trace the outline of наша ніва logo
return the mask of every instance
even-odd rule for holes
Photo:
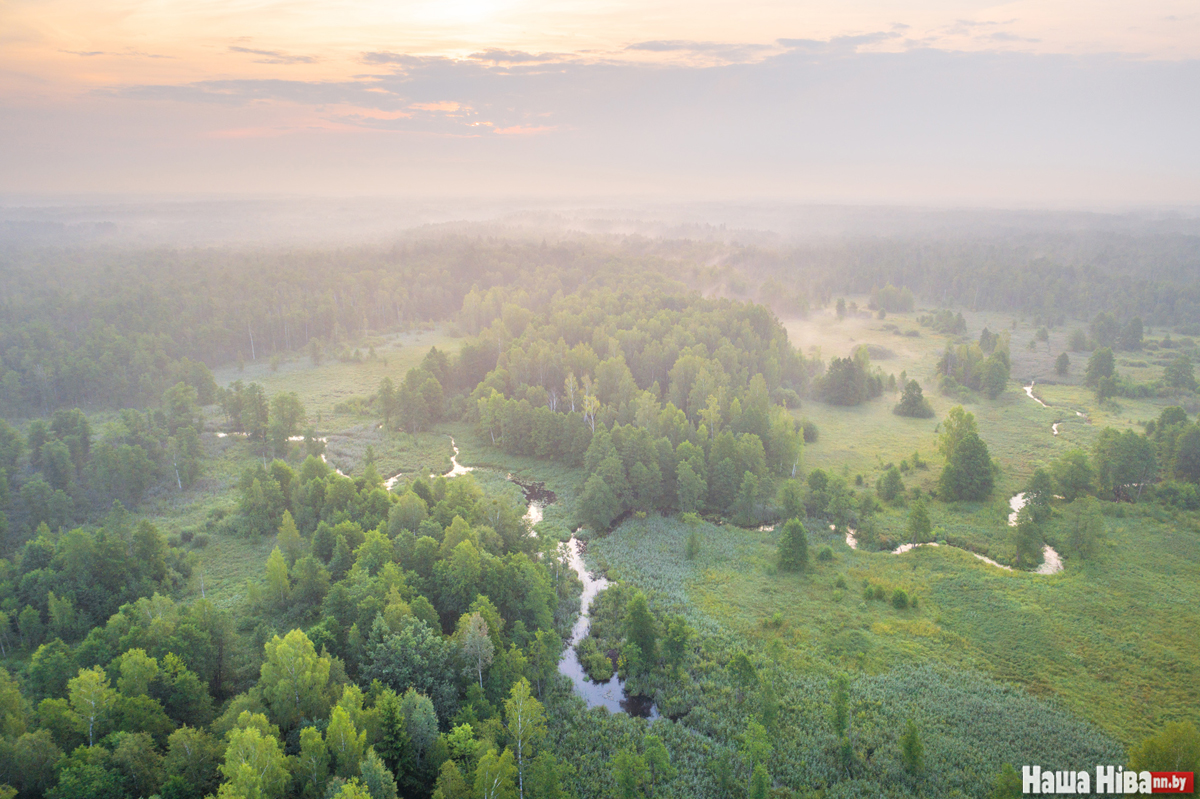
[[[1097,766],[1095,772],[1095,794],[1132,794],[1173,793],[1190,794],[1194,792],[1194,774],[1190,772],[1138,772],[1126,770],[1121,766]],[[1091,774],[1085,771],[1043,771],[1040,766],[1022,766],[1022,793],[1027,794],[1092,794]]]

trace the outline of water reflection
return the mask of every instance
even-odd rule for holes
[[[589,679],[576,653],[575,646],[586,637],[590,629],[589,609],[592,601],[600,592],[609,587],[610,583],[606,578],[587,572],[582,556],[582,543],[573,535],[566,544],[560,545],[566,549],[570,566],[576,572],[583,584],[579,616],[573,628],[569,642],[558,665],[558,670],[572,681],[576,693],[583,698],[589,708],[602,706],[614,713],[623,712],[644,718],[657,719],[660,713],[650,697],[637,695],[630,696],[626,693],[623,680],[615,674],[606,682],[594,682]]]
[[[506,478],[520,488],[527,503],[527,511],[524,517],[529,523],[531,527],[542,521],[545,508],[557,500],[556,494],[547,488],[544,483],[535,481],[525,481],[509,473]]]

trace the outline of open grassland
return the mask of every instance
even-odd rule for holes
[[[277,371],[272,371],[269,358],[261,355],[257,361],[246,362],[240,372],[236,366],[226,366],[214,371],[214,377],[219,385],[226,386],[236,380],[261,383],[268,395],[291,391],[297,393],[314,423],[319,417],[321,430],[338,430],[340,424],[354,424],[354,416],[334,411],[337,405],[355,397],[368,397],[376,392],[382,379],[389,376],[396,383],[401,382],[408,370],[419,365],[432,346],[452,356],[461,347],[462,339],[453,338],[441,329],[433,329],[369,337],[356,343],[349,350],[361,352],[362,361],[325,360],[317,367],[307,355],[292,354],[281,360]],[[369,348],[374,346],[375,358],[369,358]]]
[[[923,548],[901,555],[853,551],[833,540],[835,559],[815,562],[804,576],[774,572],[775,533],[700,524],[701,554],[692,562],[684,558],[685,540],[693,527],[670,518],[631,520],[592,547],[591,554],[615,576],[650,590],[708,634],[751,643],[798,673],[847,671],[881,675],[897,667],[933,661],[1018,683],[1034,694],[1053,698],[1128,744],[1170,721],[1189,717],[1200,704],[1200,623],[1194,610],[1200,601],[1195,575],[1200,567],[1200,536],[1148,516],[1106,519],[1109,542],[1094,563],[1069,562],[1065,572],[1051,577],[1002,571],[952,548]],[[888,602],[862,599],[866,583],[892,591],[902,589],[919,600],[918,607],[898,610]],[[810,541],[816,551],[827,539],[815,534]],[[840,575],[848,587],[835,585]]]
[[[1006,391],[993,401],[978,393],[966,402],[940,394],[936,366],[946,346],[959,340],[916,324],[921,311],[887,315],[885,320],[859,315],[839,320],[831,310],[821,310],[805,318],[784,321],[792,344],[808,354],[825,359],[847,356],[862,344],[879,354],[871,360],[886,373],[918,380],[936,415],[928,420],[898,417],[891,412],[899,393],[889,393],[855,407],[832,406],[810,399],[794,415],[815,422],[821,434],[817,442],[805,446],[805,469],[822,468],[852,480],[860,473],[871,486],[888,465],[911,457],[914,451],[931,464],[931,470],[914,475],[909,485],[927,490],[935,485],[942,463],[936,452],[939,424],[951,407],[961,404],[975,416],[979,430],[1000,470],[996,495],[1006,497],[1020,490],[1034,469],[1048,464],[1063,452],[1077,446],[1088,450],[1102,427],[1130,428],[1145,420],[1156,418],[1163,408],[1179,401],[1173,398],[1119,399],[1100,405],[1091,389],[1081,385],[1088,353],[1069,353],[1073,365],[1065,379],[1054,374],[1054,359],[1066,349],[1069,331],[1084,324],[1062,326],[1050,331],[1049,343],[1038,342],[1034,350],[1027,349],[1037,330],[1028,323],[1003,314],[964,312],[968,327],[966,338],[977,340],[983,327],[1011,334],[1012,378]],[[1143,382],[1161,376],[1161,366],[1129,371],[1119,361],[1151,362],[1139,354],[1118,358],[1118,369]],[[1033,393],[1050,407],[1044,407],[1028,397],[1022,387],[1035,380]],[[1057,437],[1051,430],[1059,422]],[[904,335],[913,330],[920,336]]]

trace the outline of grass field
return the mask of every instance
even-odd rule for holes
[[[340,426],[354,421],[352,416],[335,412],[336,405],[354,397],[366,397],[375,393],[384,377],[400,382],[409,369],[418,366],[433,345],[448,355],[456,354],[463,340],[451,337],[441,329],[434,329],[371,337],[356,343],[352,349],[360,350],[364,357],[361,362],[328,360],[316,367],[306,355],[294,354],[282,359],[277,371],[271,371],[269,358],[261,357],[256,362],[247,362],[241,371],[232,365],[214,370],[214,377],[219,385],[226,386],[236,380],[261,383],[268,395],[290,391],[296,392],[313,421],[323,430],[339,430]],[[375,348],[376,359],[366,357],[370,346]]]
[[[629,520],[610,536],[595,542],[590,553],[616,576],[653,591],[709,634],[749,642],[766,652],[778,640],[783,662],[797,672],[833,673],[839,669],[878,675],[900,665],[932,661],[977,671],[1020,684],[1036,695],[1054,698],[1128,744],[1170,720],[1193,717],[1200,702],[1200,621],[1194,611],[1200,595],[1194,576],[1200,566],[1200,538],[1170,524],[1143,517],[1107,520],[1109,544],[1095,564],[1073,564],[1056,576],[1004,572],[952,548],[924,548],[900,555],[855,551],[829,540],[836,553],[833,562],[816,562],[804,576],[774,573],[775,533],[701,524],[701,552],[695,561],[684,560],[685,540],[692,527],[672,519]],[[888,602],[863,600],[864,580],[891,592],[899,587],[920,601],[916,609],[897,610]],[[826,540],[816,534],[810,542],[815,550]],[[848,587],[835,586],[839,574]]]

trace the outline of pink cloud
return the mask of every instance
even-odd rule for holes
[[[509,135],[537,135],[552,132],[557,130],[559,126],[527,126],[517,125],[504,128],[497,128],[493,131],[498,134]]]
[[[409,107],[416,110],[429,111],[433,112],[438,111],[452,113],[463,107],[459,103],[451,101],[440,101],[431,103],[418,103],[410,105]]]

